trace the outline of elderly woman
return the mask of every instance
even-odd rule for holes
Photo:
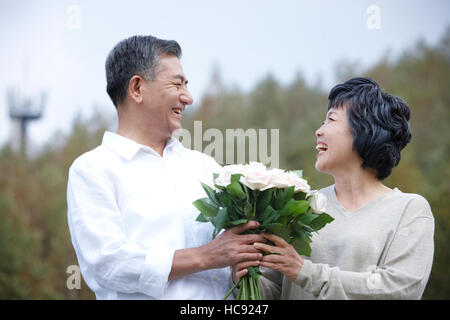
[[[313,236],[311,257],[307,259],[297,254],[294,248],[276,235],[263,235],[277,246],[255,242],[254,247],[266,252],[279,253],[264,256],[259,264],[263,267],[263,275],[260,279],[260,288],[264,299],[421,299],[431,270],[433,255],[434,218],[427,200],[420,195],[405,193],[396,188],[392,189],[382,184],[382,180],[389,176],[393,167],[399,163],[401,150],[409,143],[411,136],[409,124],[410,110],[405,101],[381,90],[377,83],[367,78],[354,78],[333,88],[329,96],[329,103],[325,121],[316,132],[318,156],[315,166],[318,171],[334,176],[334,184],[319,191],[327,198],[326,210],[335,220]],[[232,277],[236,280],[247,272],[243,267],[237,266]]]

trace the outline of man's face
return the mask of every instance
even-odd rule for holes
[[[145,110],[143,116],[148,117],[148,122],[158,135],[162,135],[166,138],[170,137],[174,131],[181,128],[181,123],[182,113],[187,105],[192,105],[193,99],[186,86],[188,81],[187,81],[180,62],[176,56],[169,54],[161,57],[159,64],[159,71],[156,76],[156,80],[151,80],[145,81],[146,92],[144,96],[143,106]]]

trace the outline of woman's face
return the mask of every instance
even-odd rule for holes
[[[328,112],[325,120],[319,129],[315,133],[317,140],[316,148],[318,151],[315,167],[318,171],[332,175],[343,173],[347,173],[356,166],[360,167],[362,163],[362,159],[358,155],[353,149],[353,135],[349,126],[347,118],[347,108],[345,106],[341,107],[331,108]]]

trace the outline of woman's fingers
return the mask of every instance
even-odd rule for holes
[[[256,248],[256,249],[264,251],[270,253],[279,253],[279,248],[275,246],[272,246],[262,243],[257,242],[252,245]]]
[[[280,237],[273,234],[263,233],[261,233],[261,237],[262,236],[267,239],[271,241],[279,247],[284,247],[288,245],[289,245],[284,239]]]

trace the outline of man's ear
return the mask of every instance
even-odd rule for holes
[[[129,80],[128,91],[129,97],[136,103],[140,103],[143,101],[144,85],[144,80],[141,76],[137,75],[135,75]]]

